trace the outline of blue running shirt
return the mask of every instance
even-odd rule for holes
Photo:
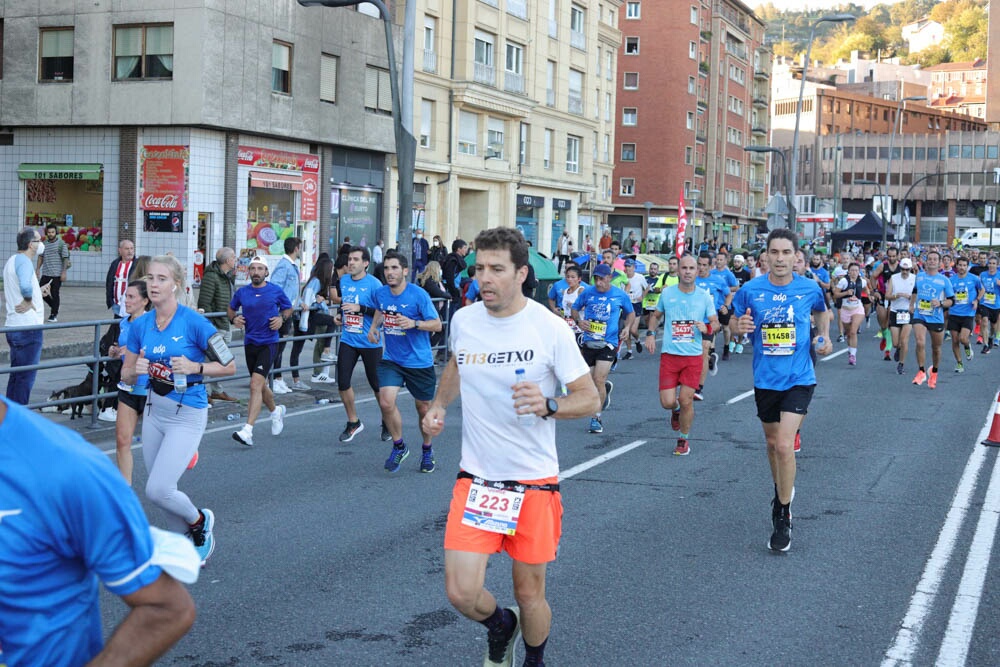
[[[170,357],[183,356],[197,364],[205,361],[209,338],[216,333],[215,326],[199,313],[183,305],[178,305],[176,312],[164,331],[159,331],[156,325],[155,310],[146,313],[135,320],[129,330],[128,350],[136,355],[145,349],[145,357],[150,363],[149,377],[161,379],[169,384],[174,383]],[[187,375],[188,387],[184,393],[172,391],[166,396],[171,400],[193,408],[207,408],[208,404],[202,375]]]
[[[119,336],[117,340],[117,344],[122,351],[120,356],[124,361],[124,351],[127,347],[128,333],[134,321],[128,317],[118,320],[120,328]],[[148,375],[138,375],[135,383],[129,393],[138,396],[145,396],[148,392]],[[4,664],[0,661],[0,665]]]
[[[951,281],[939,272],[933,276],[921,271],[916,278],[914,290],[917,296],[915,305],[914,320],[930,324],[944,324],[943,306],[932,307],[932,301],[936,299],[942,301],[948,297],[953,297],[955,292]]]
[[[709,275],[718,278],[731,292],[731,288],[739,286],[739,282],[733,272],[727,268],[721,270],[712,268]]]
[[[665,321],[662,352],[679,356],[702,356],[702,335],[697,326],[697,322],[705,322],[716,315],[713,299],[705,290],[696,287],[692,293],[684,293],[676,284],[663,290],[655,308],[664,315]]]
[[[77,434],[1,397],[8,409],[0,430],[0,627],[3,631],[0,664],[58,667],[75,667],[88,663],[103,647],[103,637],[99,598],[99,581],[115,595],[130,595],[159,579],[162,570],[151,562],[153,545],[147,520],[137,498],[108,457]]]
[[[359,280],[354,280],[348,273],[340,277],[340,287],[343,304],[358,304],[365,308],[377,308],[375,293],[382,287],[382,283],[373,276],[366,274]],[[369,315],[363,313],[348,313],[341,310],[342,326],[341,342],[357,349],[364,348],[378,348],[380,344],[370,342],[367,337],[368,331],[371,327],[373,314]]]
[[[810,352],[812,344],[810,318],[812,311],[823,312],[827,310],[823,292],[815,281],[796,275],[790,284],[778,287],[772,284],[767,274],[746,283],[735,295],[732,310],[734,317],[741,317],[749,309],[754,320],[755,330],[750,334],[754,350],[753,363],[754,387],[782,391],[798,385],[814,385],[816,381],[815,371]]]
[[[975,309],[972,304],[977,298],[982,285],[980,278],[973,274],[967,273],[964,279],[956,275],[949,277],[955,293],[954,302],[949,310],[949,314],[961,317],[975,316]]]
[[[583,330],[583,341],[604,341],[613,346],[617,346],[619,338],[619,323],[622,316],[634,311],[630,298],[624,291],[619,288],[612,286],[605,292],[599,292],[596,286],[589,286],[580,295],[574,304],[572,309],[579,312],[584,320],[590,322],[589,330]]]
[[[695,277],[695,286],[706,291],[713,297],[715,310],[718,311],[724,304],[726,299],[730,293],[730,289],[723,281],[720,277],[710,274],[708,278]]]
[[[982,301],[982,305],[989,309],[994,310],[1000,309],[1000,271],[994,274],[984,271],[979,275],[983,288],[985,291]]]
[[[397,317],[401,315],[414,320],[439,320],[439,315],[428,293],[417,285],[408,282],[402,293],[397,296],[393,294],[389,285],[383,285],[375,293],[376,308],[383,313],[382,331],[385,344],[385,359],[405,368],[428,368],[433,366],[433,356],[431,348],[429,332],[416,329],[402,330],[397,323]]]
[[[230,307],[235,311],[242,309],[242,314],[245,320],[244,342],[256,345],[267,345],[278,342],[280,336],[279,331],[270,329],[269,320],[280,315],[282,311],[291,308],[292,304],[283,290],[274,283],[266,282],[259,287],[245,285],[237,290],[230,303]]]

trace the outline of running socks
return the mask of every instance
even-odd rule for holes
[[[514,615],[508,610],[500,608],[498,604],[495,610],[489,617],[479,622],[483,625],[492,633],[496,634],[502,632],[506,635],[514,629],[515,625]]]
[[[428,443],[423,443],[422,446],[422,450],[426,452],[432,449],[432,444]]]
[[[681,439],[687,440],[689,438],[689,434],[685,433],[679,433],[678,437]]]
[[[402,438],[398,440],[393,440],[393,444],[394,448],[399,449],[403,449],[404,447],[404,441]]]
[[[543,665],[543,656],[548,637],[540,645],[534,647],[529,645],[526,640],[524,641],[525,653],[524,665]]]

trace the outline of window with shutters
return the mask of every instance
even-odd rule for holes
[[[50,82],[69,82],[73,81],[74,57],[74,28],[57,28],[55,29],[45,29],[40,32],[40,48],[39,81]]]
[[[459,111],[459,125],[458,148],[459,153],[473,156],[477,155],[478,135],[478,115],[465,111]]]
[[[283,94],[291,95],[291,77],[292,45],[278,40],[273,41],[272,56],[272,91]]]
[[[419,145],[423,148],[431,148],[432,142],[432,131],[434,108],[434,101],[422,98],[420,109],[420,128]]]
[[[337,80],[339,65],[339,58],[333,55],[321,53],[320,74],[320,99],[325,102],[336,103],[337,85]]]
[[[365,106],[366,110],[377,113],[391,115],[392,111],[391,85],[388,70],[367,65],[365,84]]]

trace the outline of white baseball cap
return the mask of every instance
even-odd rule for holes
[[[900,267],[902,268],[911,269],[912,267],[912,261],[908,258],[904,258],[900,260]]]

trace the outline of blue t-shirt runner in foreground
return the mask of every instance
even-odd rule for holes
[[[816,377],[809,349],[816,342],[818,354],[825,355],[833,351],[829,335],[830,318],[822,291],[815,281],[798,276],[793,270],[797,247],[797,236],[788,229],[776,229],[768,235],[766,250],[770,269],[768,273],[745,284],[737,293],[733,301],[733,314],[738,318],[738,332],[750,335],[754,350],[753,367],[755,400],[767,443],[767,452],[774,483],[771,518],[773,531],[767,546],[774,551],[786,551],[790,548],[791,518],[790,505],[793,498],[796,472],[795,447],[796,435],[806,414],[816,384]],[[814,317],[818,337],[811,340],[810,316]]]

